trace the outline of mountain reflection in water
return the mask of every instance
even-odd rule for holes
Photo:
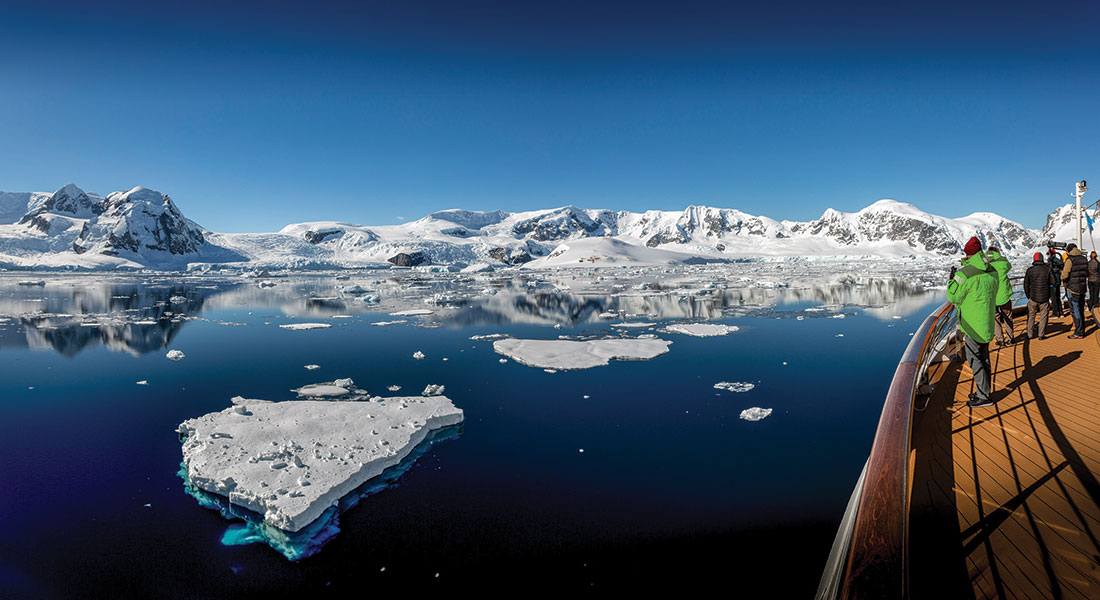
[[[385,313],[412,308],[430,308],[434,313],[417,321],[421,325],[460,327],[479,325],[535,324],[571,326],[634,317],[662,320],[710,320],[733,316],[776,318],[829,316],[845,308],[858,308],[878,318],[902,317],[927,304],[935,293],[909,279],[841,276],[825,281],[788,287],[731,277],[724,281],[698,280],[625,284],[612,277],[586,289],[571,290],[560,282],[525,276],[486,276],[477,278],[447,273],[430,275],[409,274],[363,277],[360,284],[336,279],[331,275],[304,275],[280,279],[274,286],[264,287],[240,278],[180,277],[118,282],[75,278],[52,280],[44,287],[17,286],[15,279],[0,279],[0,347],[50,348],[71,357],[86,348],[101,345],[112,351],[141,354],[165,350],[184,325],[210,309],[244,307],[277,311],[287,318],[321,318]],[[782,309],[778,307],[808,303],[824,305],[830,310],[820,312]]]

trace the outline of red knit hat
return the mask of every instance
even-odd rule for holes
[[[1042,261],[1043,257],[1041,252],[1036,252],[1033,257],[1035,261]]]
[[[971,237],[967,242],[964,247],[964,251],[967,257],[971,256],[977,253],[982,250],[982,245],[980,240],[976,237]]]

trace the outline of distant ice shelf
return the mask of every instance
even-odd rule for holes
[[[187,491],[204,506],[220,510],[227,518],[244,520],[244,525],[229,529],[224,543],[265,542],[293,561],[317,552],[336,532],[339,512],[355,504],[361,496],[378,490],[409,467],[426,444],[455,435],[464,415],[445,395],[379,398],[363,401],[294,400],[281,402],[236,398],[232,407],[182,422],[178,428],[183,456],[181,472]]]

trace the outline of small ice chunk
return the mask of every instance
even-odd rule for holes
[[[751,390],[756,386],[752,383],[746,382],[727,382],[723,381],[717,383],[712,386],[716,389],[724,390],[732,392],[746,392]]]
[[[611,327],[622,328],[645,328],[652,327],[656,325],[656,323],[650,322],[626,322],[622,323],[614,323],[610,325]]]
[[[769,408],[752,407],[744,410],[740,413],[740,417],[742,420],[753,421],[758,421],[767,417],[771,414],[773,409]]]
[[[834,337],[844,337],[844,335],[843,333],[839,333]]]
[[[320,368],[320,366],[316,364],[309,364],[304,366],[305,369],[310,370],[316,370]]]
[[[384,321],[374,322],[370,325],[377,326],[388,326],[398,324],[402,324],[408,322],[405,320],[395,320],[391,321]]]
[[[425,357],[424,353],[418,350],[413,353],[413,358],[419,360],[424,359]]]
[[[390,316],[423,316],[433,314],[434,311],[427,309],[409,309],[411,310],[406,310],[390,313]]]
[[[398,385],[389,385],[387,389],[392,392],[400,391],[401,387],[402,386]]]
[[[188,300],[186,297],[177,295],[170,297],[169,302],[172,304],[180,304],[188,302]]]
[[[326,323],[291,323],[289,324],[283,324],[278,326],[281,328],[296,331],[329,328],[333,325]]]
[[[166,354],[166,358],[176,361],[181,360],[187,356],[181,351],[176,349],[172,349]]]
[[[428,384],[422,393],[423,396],[437,396],[443,394],[445,386],[444,385]]]
[[[141,380],[136,382],[137,385],[144,385],[142,386],[148,385],[148,381],[146,380]]]

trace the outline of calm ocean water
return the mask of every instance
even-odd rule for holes
[[[381,590],[674,589],[695,590],[717,583],[734,594],[766,590],[775,597],[807,597],[817,584],[837,524],[867,454],[891,375],[910,335],[942,296],[897,284],[832,286],[815,290],[714,290],[704,297],[582,296],[551,290],[452,301],[444,294],[433,315],[382,328],[369,323],[396,319],[371,303],[331,293],[343,281],[314,277],[283,280],[269,290],[238,281],[48,279],[44,287],[17,286],[16,279],[0,280],[0,587],[4,597],[216,597],[327,592],[346,596]],[[178,474],[181,447],[174,429],[181,421],[227,407],[231,396],[292,400],[291,388],[346,377],[377,395],[393,384],[414,395],[428,384],[441,384],[466,417],[460,436],[434,446],[395,484],[342,515],[339,535],[314,557],[292,563],[265,545],[225,546],[220,542],[230,522],[186,494]],[[510,361],[501,365],[490,341],[471,341],[469,336],[495,333],[528,338],[654,334],[674,341],[670,353],[647,362],[620,362],[584,371],[549,373]],[[630,320],[669,323],[691,316],[739,326],[741,330],[725,337],[697,338],[645,329],[617,331],[595,315],[614,309],[646,313]],[[329,329],[290,332],[276,325],[303,321],[332,323]],[[775,410],[759,423],[739,419],[741,411],[754,405]],[[719,381],[753,382],[754,389],[740,394],[714,389]],[[421,298],[441,293],[429,282],[405,307],[426,307]],[[166,360],[167,349],[184,351],[184,361]]]

